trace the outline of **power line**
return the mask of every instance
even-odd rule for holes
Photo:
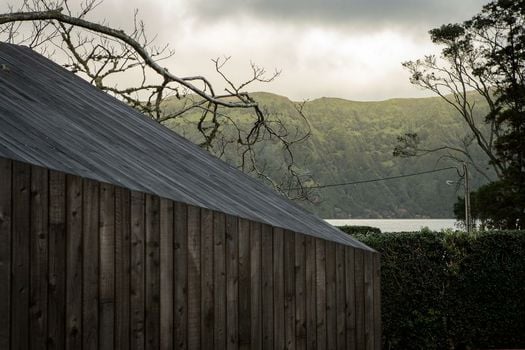
[[[342,186],[359,184],[376,182],[395,179],[410,177],[439,172],[452,169],[458,170],[456,167],[445,167],[447,168],[442,168],[431,170],[415,173],[401,175],[389,177],[372,179],[370,180],[364,180],[351,182],[331,184],[312,186],[306,186],[302,189],[319,189],[333,187],[337,187]],[[295,188],[298,189],[300,188]]]

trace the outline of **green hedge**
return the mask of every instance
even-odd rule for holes
[[[363,242],[381,252],[383,339],[385,349],[445,349],[508,348],[525,347],[525,231],[503,231],[478,233],[471,235],[450,232],[440,233],[424,231],[419,233],[393,233],[371,234],[356,236]]]

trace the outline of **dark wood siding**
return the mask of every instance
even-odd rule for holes
[[[285,329],[284,294],[284,231],[281,229],[273,229],[273,267],[274,289],[273,293],[274,299],[274,349],[284,349],[285,345]]]
[[[214,233],[213,238],[213,245],[214,249],[213,254],[213,259],[214,263],[213,270],[213,282],[214,298],[213,302],[214,312],[214,348],[226,349],[226,328],[227,324],[226,319],[226,264],[225,235],[225,214],[215,212],[213,216]]]
[[[239,240],[238,245],[238,272],[239,276],[238,303],[238,340],[240,349],[250,349],[250,334],[251,330],[250,313],[250,234],[249,228],[250,224],[248,220],[240,219],[238,229],[238,236]]]
[[[77,287],[82,285],[82,178],[75,176],[67,176],[66,223],[67,240],[66,257],[67,264],[66,273],[66,348],[71,349],[80,349],[82,345],[82,289]]]
[[[65,215],[66,207],[66,177],[64,173],[54,171],[50,171],[49,176],[49,250],[48,269],[49,273],[48,298],[48,345],[50,349],[65,349],[65,327],[66,329],[64,308],[65,302],[66,253],[66,234],[65,229],[66,219]],[[99,231],[94,231],[97,236]],[[93,307],[98,308],[98,304]]]
[[[381,276],[380,259],[380,254],[375,253],[377,254],[373,254],[373,281],[373,304],[374,310],[373,314],[374,324],[374,348],[377,350],[381,350],[382,348],[381,333],[382,335],[381,316],[381,297],[380,280]]]
[[[366,344],[365,333],[365,298],[364,275],[364,253],[359,250],[355,250],[354,253],[355,275],[355,302],[356,346],[357,349],[364,349]]]
[[[294,232],[289,231],[285,231],[284,236],[284,260],[283,258],[284,266],[284,292],[285,297],[284,301],[285,319],[285,345],[286,349],[294,349],[295,347],[295,301],[295,241]]]
[[[354,248],[295,232],[103,183],[0,158],[0,313],[0,349],[197,349],[201,348],[230,349],[379,349],[381,344],[380,285],[379,254]]]
[[[315,254],[315,238],[307,236],[309,237],[305,237],[305,247],[306,257],[305,262],[306,306],[306,317],[307,339],[307,350],[317,349],[316,300],[316,291],[315,268],[316,259]]]
[[[226,218],[226,257],[227,261],[226,265],[227,301],[227,349],[239,349],[239,245],[238,224],[238,220],[236,217],[228,215]]]
[[[99,322],[98,303],[99,294],[98,289],[99,253],[99,238],[98,233],[99,211],[99,183],[89,180],[83,180],[83,223],[82,227],[83,249],[82,260],[83,258],[83,280],[82,287],[83,295],[82,306],[83,310],[82,321],[83,333],[82,331],[83,349],[90,350],[98,349],[98,326]],[[133,273],[131,273],[129,278],[133,277]],[[133,296],[133,289],[130,295]]]
[[[187,338],[188,334],[187,330],[188,320],[188,231],[188,217],[187,206],[181,203],[175,203],[174,210],[174,292],[174,306],[175,310],[174,319],[174,348],[179,349],[186,349],[188,343]]]
[[[30,258],[31,262],[31,288],[30,301],[31,305],[30,320],[30,345],[31,349],[45,349],[47,338],[47,295],[48,279],[47,279],[48,267],[48,173],[46,169],[39,167],[32,167],[31,174],[31,254]]]
[[[99,287],[99,325],[100,329],[99,346],[101,350],[109,350],[114,348],[114,320],[115,302],[114,298],[115,284],[115,191],[115,187],[108,184],[100,184],[99,221],[99,250],[100,254]]]
[[[174,224],[173,220],[174,216],[173,202],[165,199],[161,199],[160,204],[160,295],[160,350],[173,350],[173,329],[174,325],[173,321],[174,313],[174,294],[173,289],[174,285],[173,252]]]
[[[12,347],[15,349],[27,349],[29,344],[29,292],[30,270],[30,220],[27,219],[30,215],[30,166],[23,163],[15,162],[13,165],[13,180],[12,203],[13,207],[12,212],[13,216],[12,221],[12,287],[11,294],[12,300],[11,305],[12,309],[11,313],[12,317]]]
[[[274,310],[273,297],[273,237],[271,226],[263,225],[262,230],[261,249],[262,267],[261,265],[262,281],[262,304],[264,307],[262,310],[262,342],[262,349],[273,349],[273,331],[274,321],[273,314]]]
[[[252,221],[250,224],[250,291],[251,303],[250,307],[251,329],[251,336],[250,349],[262,349],[262,325],[261,314],[262,314],[261,295],[261,224]]]
[[[355,289],[355,249],[351,247],[345,247],[345,324],[346,344],[348,349],[357,349],[356,336],[356,309],[355,302],[356,304]]]
[[[306,246],[305,235],[295,233],[295,238],[295,312],[295,324],[296,340],[295,344],[297,349],[306,349],[306,336],[307,332],[306,321],[306,269],[305,271],[306,263],[306,252],[305,250]]]
[[[213,324],[214,318],[213,297],[214,299],[213,278],[213,212],[207,209],[201,209],[201,295],[201,349],[213,349],[214,331],[214,326]]]
[[[131,333],[130,340],[130,349],[135,350],[140,350],[144,349],[144,329],[145,315],[144,311],[145,295],[144,277],[145,273],[145,224],[144,220],[145,198],[144,194],[137,192],[131,192],[131,241],[130,274],[130,328]]]
[[[115,195],[115,308],[115,348],[120,349],[126,349],[130,348],[130,295],[131,243],[131,218],[130,191],[122,188],[117,188]]]
[[[0,349],[8,349],[10,345],[10,330],[11,302],[10,298],[11,288],[11,263],[12,261],[11,248],[12,226],[11,228],[12,212],[12,161],[0,157],[0,242],[0,314],[4,316],[0,318]],[[43,336],[47,337],[47,333]]]
[[[201,237],[200,218],[201,214],[199,208],[192,206],[188,206],[187,219],[187,238],[188,250],[187,263],[188,299],[187,304],[188,308],[187,315],[187,343],[188,349],[201,349],[201,265],[200,261],[201,251]]]
[[[326,304],[327,310],[326,314],[327,330],[327,349],[337,349],[337,325],[336,302],[336,256],[335,243],[331,242],[326,242]]]

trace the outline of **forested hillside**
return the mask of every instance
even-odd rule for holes
[[[304,113],[311,128],[311,136],[294,150],[298,171],[313,179],[307,183],[320,185],[374,179],[425,171],[458,164],[440,158],[440,154],[432,154],[422,157],[405,159],[393,157],[393,152],[398,136],[406,132],[414,132],[419,134],[423,143],[430,148],[442,145],[446,142],[450,144],[457,144],[467,133],[467,129],[454,113],[453,109],[438,98],[398,99],[376,102],[357,102],[333,98],[322,98],[305,103]],[[447,184],[446,180],[458,180],[458,175],[454,170],[387,181],[320,189],[314,191],[313,201],[300,203],[323,218],[419,218],[423,217],[440,218],[452,217],[452,207],[457,195],[456,186]],[[294,103],[284,97],[266,93],[256,93],[255,98],[260,101],[270,114],[279,117],[291,130],[304,127],[304,123],[295,110]],[[257,153],[268,172],[278,177],[283,156],[281,150],[269,144],[259,149]],[[167,125],[194,141],[199,142],[199,135],[187,124],[195,121],[198,116],[192,115]],[[224,158],[234,164],[236,158],[235,147],[226,147],[227,153]],[[485,181],[480,175],[472,171],[474,188]],[[486,159],[471,146],[475,158],[479,164],[486,164]],[[242,125],[243,115],[241,110],[229,115],[238,123]],[[171,98],[164,104],[167,111],[180,101]],[[480,115],[484,113],[480,103]]]

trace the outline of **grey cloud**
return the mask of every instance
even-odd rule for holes
[[[215,18],[222,19],[242,14],[266,19],[329,23],[336,25],[349,24],[365,24],[369,25],[380,24],[407,25],[424,22],[434,25],[465,20],[477,13],[488,0],[327,0],[323,1],[319,0],[193,0],[187,2],[187,6],[191,9],[194,16],[199,16],[210,19]]]

